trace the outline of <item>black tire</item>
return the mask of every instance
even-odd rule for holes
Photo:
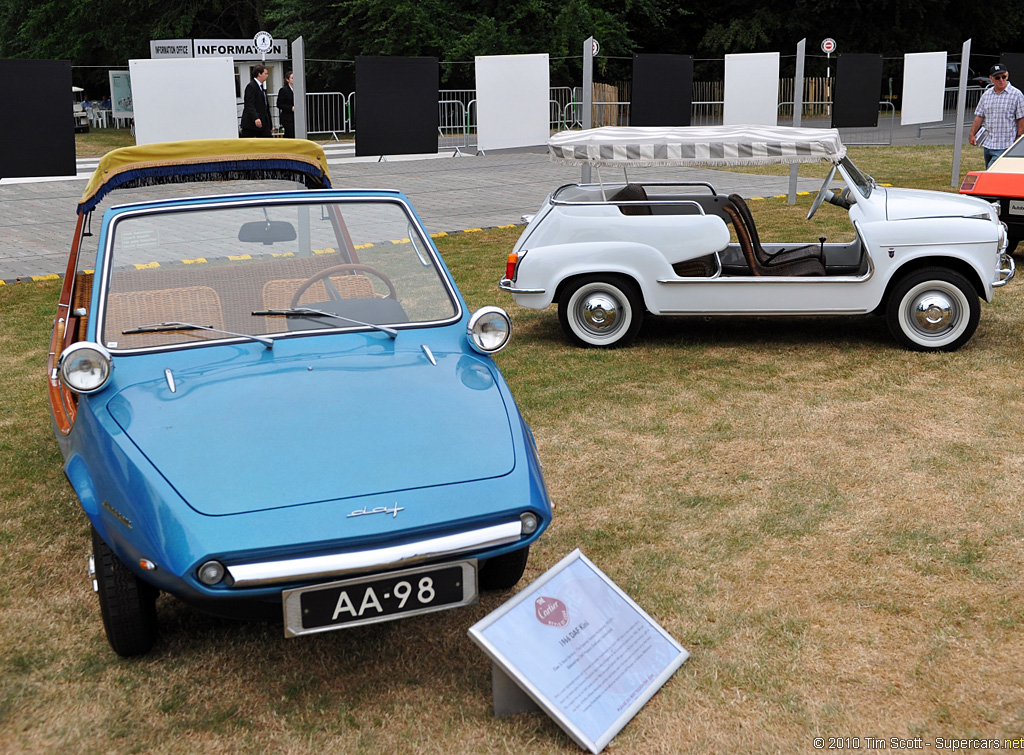
[[[1008,241],[1006,249],[1006,254],[1014,254],[1021,240],[1021,237],[1011,233],[1008,237]]]
[[[96,586],[105,632],[109,643],[118,656],[129,657],[145,654],[152,648],[158,638],[158,622],[155,604],[159,591],[139,578],[123,564],[93,527],[92,534]]]
[[[918,351],[955,351],[970,339],[977,327],[980,317],[980,300],[973,286],[962,274],[949,269],[936,267],[922,269],[905,275],[893,288],[886,306],[887,323],[894,337],[907,348]]]
[[[634,340],[641,327],[645,311],[643,299],[639,290],[632,281],[622,276],[604,274],[583,276],[572,281],[565,287],[559,299],[559,321],[567,337],[577,345],[584,347],[612,348],[627,346]]]
[[[478,579],[480,590],[505,590],[510,589],[518,583],[524,574],[529,554],[529,546],[487,560],[479,571]]]

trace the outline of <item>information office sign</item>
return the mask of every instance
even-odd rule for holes
[[[598,754],[687,659],[690,654],[577,549],[518,595],[469,629],[469,634],[501,670],[560,725],[579,746]]]

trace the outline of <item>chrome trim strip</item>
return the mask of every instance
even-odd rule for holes
[[[703,207],[697,202],[693,200],[676,199],[662,200],[657,199],[637,200],[610,200],[580,201],[552,199],[550,203],[554,206],[585,207],[594,206],[617,206],[621,207],[638,206],[652,206],[657,205],[674,206],[691,205],[697,208],[701,216],[706,215]]]
[[[889,244],[882,245],[885,249],[926,247],[949,246],[978,245],[990,244],[992,239],[986,240],[959,241],[943,242],[917,242],[911,243]]]
[[[671,187],[699,187],[706,188],[711,192],[709,196],[720,196],[715,188],[711,183],[704,181],[616,181],[610,182],[566,184],[559,187],[549,196],[554,201],[560,192],[570,188],[610,190],[617,187],[623,187],[630,182],[646,187],[652,186]]]
[[[867,314],[874,310],[861,308],[846,309],[836,308],[834,309],[797,310],[781,310],[777,309],[763,310],[717,310],[713,311],[677,310],[661,309],[659,315],[685,315],[707,317],[732,316],[788,316],[835,315]]]
[[[543,294],[547,291],[544,289],[532,289],[518,288],[514,287],[513,282],[507,278],[503,278],[498,284],[500,289],[507,292],[515,294]]]
[[[737,283],[746,285],[758,283],[763,285],[773,283],[793,283],[821,285],[831,283],[857,283],[865,281],[870,276],[870,272],[864,276],[834,276],[830,277],[808,276],[778,276],[724,275],[707,278],[698,277],[667,279],[658,279],[657,283],[672,284],[688,284],[714,282],[721,284]]]
[[[164,373],[167,384],[169,389],[172,393],[176,393],[176,386],[173,374],[171,368],[165,368]]]
[[[284,560],[231,565],[226,568],[235,588],[242,588],[269,585],[292,581],[319,579],[382,569],[394,569],[435,559],[456,556],[519,541],[522,535],[522,522],[515,521],[460,533],[404,544],[368,550]]]

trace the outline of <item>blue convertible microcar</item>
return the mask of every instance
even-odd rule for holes
[[[282,616],[287,637],[376,622],[474,603],[480,589],[508,589],[520,580],[530,548],[552,518],[532,436],[490,355],[506,345],[512,328],[505,312],[493,306],[470,313],[445,265],[406,197],[393,190],[333,190],[321,147],[305,140],[242,140],[180,142],[120,149],[103,158],[78,207],[78,222],[53,331],[47,375],[53,419],[68,478],[92,527],[92,576],[109,643],[122,656],[146,653],[157,640],[160,591],[212,612],[233,617]],[[91,222],[95,206],[113,189],[129,189],[142,196],[106,210],[98,224]],[[160,198],[166,184],[192,182],[185,197]],[[247,193],[202,193],[240,178]]]

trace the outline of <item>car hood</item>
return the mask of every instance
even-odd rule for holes
[[[225,515],[477,480],[509,474],[516,463],[509,412],[489,363],[465,354],[435,354],[436,366],[419,352],[307,359],[173,373],[174,391],[165,377],[124,387],[107,404],[114,421],[192,508],[206,515]]]
[[[888,220],[907,220],[925,218],[956,217],[975,217],[989,213],[991,209],[989,203],[975,198],[942,192],[926,190],[886,188],[886,215]]]

